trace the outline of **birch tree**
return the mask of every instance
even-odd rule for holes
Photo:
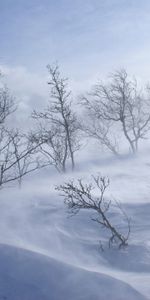
[[[124,138],[127,142],[132,153],[136,153],[138,151],[139,143],[141,140],[146,138],[148,133],[150,129],[150,104],[149,89],[147,88],[142,92],[138,87],[136,79],[129,77],[126,71],[123,69],[116,72],[111,75],[108,82],[104,83],[101,82],[95,85],[90,93],[82,97],[82,103],[86,109],[88,113],[89,118],[91,126],[85,126],[85,131],[89,136],[94,138],[100,141],[100,143],[104,145],[116,154],[119,154],[119,147],[120,141],[117,136],[117,132],[121,131]]]
[[[68,79],[61,76],[58,65],[52,66],[48,65],[48,70],[50,78],[48,83],[50,87],[50,100],[48,105],[46,109],[42,112],[34,111],[32,117],[37,120],[38,131],[33,134],[35,139],[43,141],[43,145],[41,145],[41,152],[49,159],[49,163],[55,165],[58,171],[66,172],[66,163],[70,160],[72,171],[75,167],[75,162],[74,153],[80,148],[78,131],[79,133],[79,126],[76,113],[73,112],[72,104],[71,99],[71,92],[68,88]]]

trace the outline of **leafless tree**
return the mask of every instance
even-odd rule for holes
[[[70,98],[72,93],[68,89],[68,79],[61,77],[58,65],[52,66],[48,65],[48,69],[50,77],[48,84],[50,85],[50,100],[48,105],[44,112],[40,112],[34,111],[32,117],[38,121],[38,132],[35,133],[35,140],[38,139],[37,137],[44,142],[41,146],[41,152],[44,153],[49,160],[50,164],[54,164],[59,171],[66,172],[66,164],[68,160],[71,160],[72,169],[73,171],[75,166],[74,155],[75,151],[79,150],[79,139],[78,135],[79,127],[76,114],[72,111],[72,104]]]
[[[82,209],[88,209],[96,211],[97,217],[91,219],[110,231],[111,235],[109,239],[109,246],[114,243],[118,244],[119,247],[126,246],[129,238],[130,232],[130,221],[126,214],[125,214],[122,209],[118,204],[117,206],[123,214],[127,222],[127,234],[125,235],[121,233],[117,228],[117,226],[114,226],[111,221],[108,213],[111,209],[111,200],[107,200],[104,196],[106,190],[109,184],[109,179],[102,177],[99,174],[97,177],[92,176],[92,183],[86,184],[80,179],[75,183],[72,181],[56,187],[56,190],[60,191],[62,196],[63,196],[71,214],[76,214]],[[93,190],[98,189],[99,196],[93,196]]]
[[[88,135],[93,137],[97,139],[104,145],[116,154],[118,154],[120,141],[115,133],[119,133],[120,129],[124,137],[128,143],[132,152],[136,153],[138,149],[139,141],[145,138],[147,134],[150,129],[150,98],[148,92],[148,88],[143,94],[138,88],[136,79],[130,79],[126,71],[123,69],[112,74],[111,74],[109,83],[99,83],[93,87],[92,91],[87,96],[83,96],[81,101],[84,106],[88,112],[89,118],[90,116],[89,126],[85,126],[85,131]]]
[[[16,110],[16,105],[15,105],[13,96],[10,94],[9,90],[6,85],[2,85],[1,83],[0,90],[0,126],[5,122],[6,118]]]
[[[39,124],[37,132],[31,132],[29,138],[33,145],[40,145],[38,146],[38,150],[42,155],[43,162],[44,160],[47,165],[52,165],[56,168],[58,172],[65,172],[66,170],[66,161],[68,157],[68,153],[67,148],[68,147],[67,142],[66,136],[64,136],[64,132],[62,131],[60,127],[53,126],[46,122],[46,125],[44,126],[40,122]],[[50,126],[50,129],[47,129],[48,126]],[[46,159],[43,159],[43,155],[44,157]]]
[[[18,130],[7,130],[7,129],[3,127],[0,132],[0,188],[1,188],[6,184],[14,181],[17,180],[21,182],[23,176],[41,167],[40,161],[37,155],[37,147],[33,147],[33,144],[30,143],[28,137],[19,133]]]
[[[20,182],[23,176],[32,171],[40,167],[40,162],[37,155],[37,145],[33,147],[33,145],[25,134],[21,134],[17,129],[8,128],[8,123],[7,125],[8,117],[16,110],[16,106],[14,100],[9,91],[7,87],[1,84],[0,89],[0,189],[6,184],[17,180]]]

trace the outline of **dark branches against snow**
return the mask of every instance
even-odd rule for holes
[[[111,235],[109,241],[109,246],[114,243],[118,244],[119,247],[126,246],[129,237],[130,231],[130,224],[129,220],[126,215],[127,227],[127,234],[125,235],[120,232],[112,223],[108,212],[111,212],[111,200],[107,200],[104,195],[109,185],[109,179],[105,177],[97,176],[92,176],[92,180],[91,183],[86,184],[79,178],[76,184],[73,180],[62,185],[56,187],[56,189],[62,193],[60,195],[64,197],[65,204],[67,205],[69,210],[73,215],[78,213],[82,209],[88,209],[93,210],[97,213],[97,217],[91,219],[110,231]],[[93,195],[94,190],[98,191],[98,196]],[[122,213],[122,209],[118,206],[118,207]]]

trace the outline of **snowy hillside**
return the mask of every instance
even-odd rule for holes
[[[52,258],[28,251],[22,250],[18,248],[0,245],[0,263],[1,267],[0,284],[0,299],[23,300],[32,299],[41,300],[47,300],[51,299],[55,300],[62,299],[70,299],[74,300],[79,299],[91,299],[95,300],[100,299],[114,299],[118,300],[127,298],[130,299],[144,300],[146,298],[143,297],[129,285],[108,275],[104,275],[103,273],[91,272],[82,268],[77,267],[61,262]]]
[[[79,162],[77,170],[74,174],[59,175],[52,169],[43,170],[26,178],[21,189],[10,187],[1,191],[0,212],[0,300],[81,300],[103,300],[107,299],[116,300],[138,300],[150,299],[150,200],[149,196],[150,186],[150,162],[149,153],[145,152],[136,158],[127,157],[121,160],[110,157],[98,159]],[[84,178],[90,181],[90,175],[98,172],[110,178],[110,187],[106,196],[119,200],[131,220],[131,234],[128,247],[124,249],[109,248],[107,232],[96,223],[91,221],[92,211],[82,211],[74,217],[68,217],[67,208],[64,204],[62,199],[55,190],[55,186],[71,178]],[[121,220],[119,215],[114,211],[111,216],[111,221],[121,229]],[[100,240],[103,244],[104,252],[100,248]]]

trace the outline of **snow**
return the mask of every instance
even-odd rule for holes
[[[24,250],[10,246],[1,245],[0,250],[0,258],[1,272],[4,276],[0,276],[0,295],[1,299],[12,299],[10,300],[29,299],[45,300],[54,299],[54,300],[61,299],[90,299],[114,299],[118,300],[122,299],[126,299],[126,297],[132,297],[132,299],[146,299],[133,289],[133,288],[119,280],[114,279],[107,275],[101,273],[91,272],[56,260],[30,251]]]
[[[43,170],[29,176],[24,181],[21,188],[15,187],[8,187],[1,190],[0,207],[0,300],[81,300],[103,300],[107,299],[116,300],[150,299],[150,200],[149,196],[150,184],[150,160],[148,151],[144,151],[134,158],[127,156],[122,159],[117,159],[112,156],[99,157],[95,155],[95,160],[83,155],[82,162],[78,159],[77,170],[74,174],[59,175],[52,169]],[[69,216],[62,199],[55,190],[55,186],[72,178],[82,178],[90,181],[90,175],[98,172],[110,178],[110,185],[106,196],[121,201],[123,208],[131,219],[131,234],[128,247],[121,249],[114,248],[108,249],[108,232],[95,223],[91,221],[92,211],[83,211],[73,217]],[[112,222],[120,228],[124,225],[118,213],[114,211],[110,215]],[[100,249],[100,240],[103,245],[104,251]]]

